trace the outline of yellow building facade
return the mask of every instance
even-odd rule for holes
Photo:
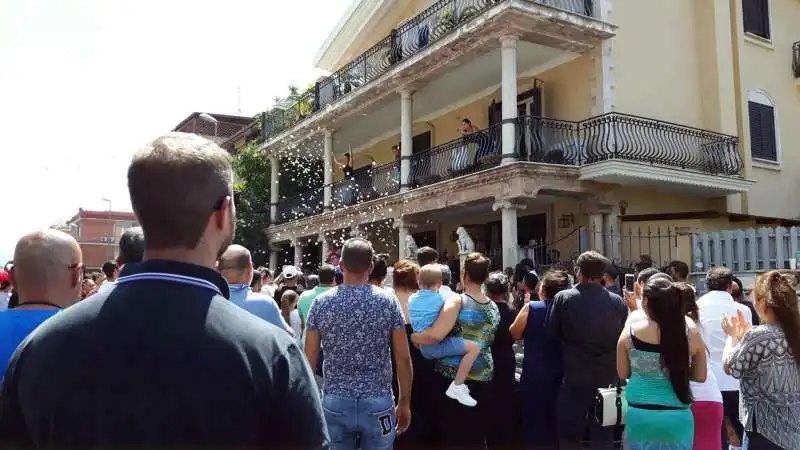
[[[800,187],[800,125],[800,84],[792,67],[794,42],[800,41],[800,4],[791,0],[355,0],[315,56],[315,65],[332,73],[310,88],[296,105],[266,113],[262,119],[263,148],[273,159],[273,178],[278,178],[281,157],[296,154],[325,161],[320,187],[295,198],[280,198],[273,189],[270,226],[266,231],[276,248],[294,252],[294,263],[319,262],[345,237],[365,233],[379,249],[401,259],[416,246],[431,245],[457,258],[462,226],[477,249],[491,254],[497,265],[512,266],[525,256],[543,264],[567,260],[586,247],[601,250],[621,265],[647,254],[659,264],[674,259],[690,260],[692,232],[794,223],[800,216],[800,203],[790,195]],[[353,174],[339,167],[346,153],[353,155]],[[278,251],[270,263],[278,265]]]

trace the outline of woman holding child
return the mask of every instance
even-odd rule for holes
[[[488,398],[494,369],[491,353],[491,345],[500,320],[497,305],[482,293],[481,288],[489,273],[490,263],[489,259],[479,253],[472,253],[467,256],[460,271],[465,293],[445,300],[442,308],[432,325],[423,332],[412,335],[412,340],[416,345],[435,344],[441,342],[453,332],[456,337],[459,329],[464,340],[479,344],[478,355],[467,376],[464,384],[468,389],[469,395],[478,403],[472,407],[463,405],[442,395],[437,424],[444,444],[447,448],[467,449],[472,448],[485,448],[490,402]],[[436,361],[436,368],[442,392],[453,385],[464,355],[443,358]]]

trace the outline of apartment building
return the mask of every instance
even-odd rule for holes
[[[527,256],[546,263],[569,259],[581,248],[596,248],[624,265],[645,253],[662,260],[689,257],[681,236],[688,232],[800,223],[800,202],[791,194],[800,188],[800,27],[800,2],[787,0],[355,0],[316,55],[315,65],[332,72],[303,94],[297,104],[265,112],[260,119],[262,146],[272,159],[272,176],[280,184],[280,163],[288,154],[323,159],[325,167],[317,188],[292,198],[280,198],[275,188],[271,200],[271,225],[266,231],[275,246],[271,263],[293,258],[296,263],[317,261],[346,236],[367,234],[380,250],[402,258],[415,246],[430,245],[457,256],[460,242],[486,252],[505,268]],[[353,169],[346,180],[339,164],[347,153],[353,154]]]
[[[125,230],[132,227],[139,226],[135,216],[132,212],[110,211],[96,211],[81,209],[59,229],[72,235],[78,242],[82,250],[84,266],[89,270],[100,270],[104,262],[115,260],[119,239]]]

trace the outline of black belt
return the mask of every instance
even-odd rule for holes
[[[639,409],[650,410],[685,410],[689,407],[681,407],[660,405],[650,404],[641,404],[628,402],[628,406]]]

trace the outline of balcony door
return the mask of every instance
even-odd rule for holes
[[[417,185],[418,180],[423,179],[431,174],[431,158],[429,153],[423,153],[431,149],[432,143],[432,133],[429,131],[414,136],[412,140],[412,155],[419,155],[411,158],[411,164],[410,185]]]
[[[527,116],[536,117],[542,117],[543,113],[543,82],[536,80],[534,88],[518,95],[517,100],[517,117],[523,117]],[[527,119],[525,120],[520,120],[517,129],[517,149],[520,159],[528,159],[535,149],[537,128],[535,119]],[[492,104],[489,113],[489,126],[502,122],[502,102]]]

